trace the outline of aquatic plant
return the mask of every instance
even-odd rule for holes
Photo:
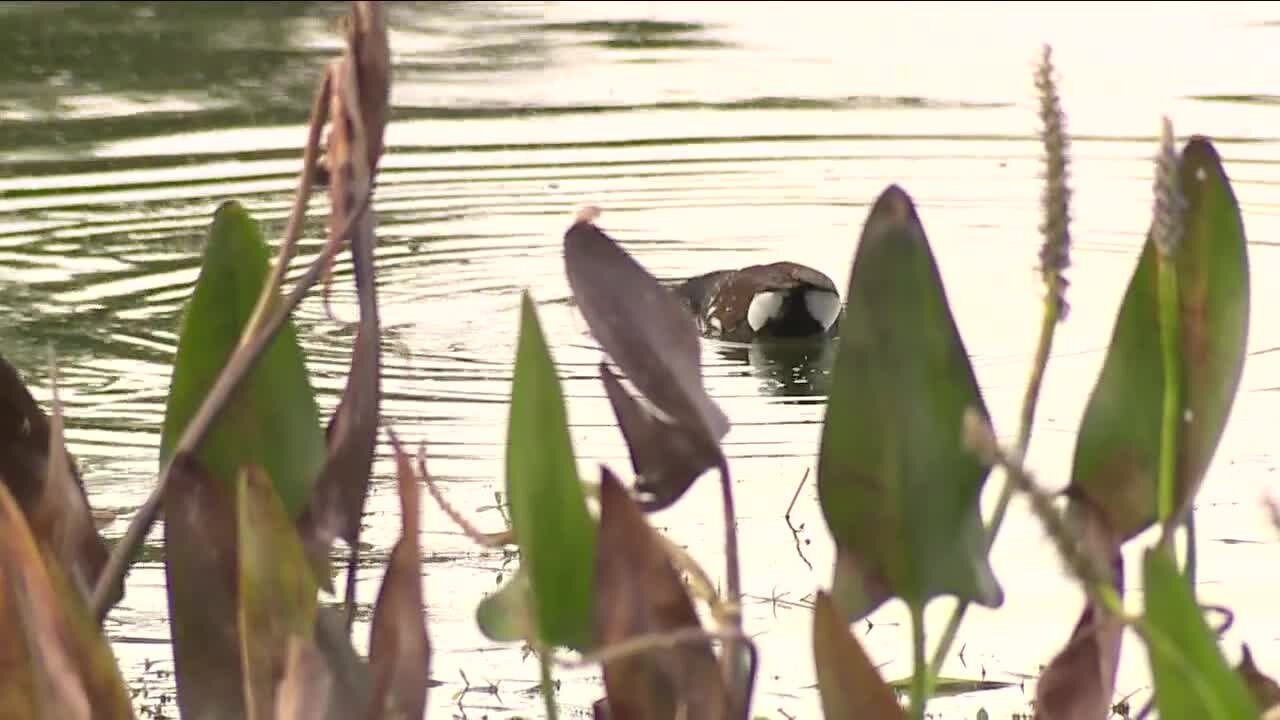
[[[597,370],[629,453],[630,473],[601,464],[597,480],[580,478],[556,362],[531,292],[521,294],[503,484],[512,527],[484,534],[449,503],[428,472],[425,444],[413,459],[379,414],[381,367],[373,200],[387,119],[392,63],[381,4],[355,1],[348,19],[345,51],[320,74],[294,206],[275,260],[249,210],[230,200],[213,213],[198,279],[183,314],[162,434],[157,485],[121,540],[109,547],[96,529],[79,472],[63,441],[56,358],[51,357],[52,412],[42,410],[12,365],[0,367],[0,718],[130,718],[135,712],[101,625],[123,593],[123,577],[160,514],[179,710],[184,718],[422,718],[433,651],[424,616],[419,484],[477,544],[516,550],[519,568],[501,588],[474,601],[477,626],[495,643],[526,643],[539,659],[547,718],[557,717],[556,668],[598,667],[603,679],[597,718],[749,718],[759,652],[743,624],[733,481],[722,444],[731,422],[704,387],[697,325],[671,293],[599,225],[599,210],[583,210],[563,234],[564,270],[577,308],[605,356]],[[818,498],[835,552],[830,586],[814,589],[811,648],[825,718],[920,718],[948,680],[939,675],[970,604],[998,609],[1018,585],[999,579],[988,558],[1013,496],[1023,494],[1087,599],[1062,648],[1037,679],[1035,714],[1042,719],[1100,720],[1110,715],[1124,629],[1136,631],[1153,670],[1153,704],[1162,718],[1257,718],[1280,707],[1280,688],[1256,667],[1247,649],[1234,668],[1195,597],[1195,501],[1229,416],[1243,367],[1249,322],[1249,269],[1244,224],[1228,178],[1210,139],[1192,136],[1178,151],[1166,120],[1157,159],[1153,221],[1116,318],[1110,345],[1080,426],[1064,505],[1040,487],[1024,462],[1056,327],[1067,319],[1071,234],[1068,136],[1048,48],[1036,74],[1046,163],[1040,270],[1045,284],[1043,320],[1013,446],[999,444],[920,215],[905,187],[891,184],[870,206],[846,285],[845,308],[816,463]],[[291,314],[349,247],[360,313],[346,386],[324,429]],[[356,654],[351,637],[361,521],[380,429],[394,456],[402,525],[374,603],[367,658]],[[714,470],[724,514],[724,586],[648,521]],[[913,675],[889,685],[849,626],[894,600],[909,608]],[[330,197],[326,245],[283,295],[313,188],[322,175]],[[1142,552],[1142,610],[1126,611],[1122,548],[1155,527],[1159,538]],[[344,614],[320,603],[320,592],[338,596],[329,562],[336,539],[348,546]],[[957,605],[931,655],[923,621],[926,605],[947,596]],[[993,516],[984,520],[979,500],[995,470],[1003,480]]]

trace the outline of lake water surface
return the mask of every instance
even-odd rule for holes
[[[452,502],[488,531],[504,527],[494,499],[502,484],[506,413],[521,290],[534,296],[567,392],[572,436],[584,476],[596,477],[601,461],[626,474],[627,454],[595,371],[600,353],[571,307],[560,254],[562,235],[577,207],[602,206],[601,226],[664,279],[783,258],[814,265],[844,285],[868,206],[889,183],[900,183],[916,201],[997,429],[1013,433],[1039,324],[1039,152],[1032,73],[1042,42],[1053,43],[1072,140],[1073,245],[1069,320],[1058,333],[1028,462],[1052,488],[1066,483],[1075,432],[1150,217],[1153,159],[1162,113],[1182,136],[1197,132],[1214,138],[1244,209],[1254,284],[1250,354],[1234,413],[1199,502],[1201,600],[1230,603],[1238,616],[1224,646],[1233,662],[1247,638],[1261,667],[1280,673],[1280,618],[1274,610],[1280,553],[1257,500],[1276,489],[1275,421],[1280,411],[1280,327],[1270,317],[1280,298],[1274,276],[1280,261],[1280,9],[1265,3],[978,3],[445,2],[391,4],[395,108],[377,198],[387,420],[407,443],[428,442],[429,466]],[[0,347],[46,399],[45,348],[59,355],[71,450],[79,457],[93,504],[120,514],[104,531],[116,539],[152,487],[178,317],[197,273],[203,234],[218,202],[237,197],[278,237],[293,193],[308,106],[322,63],[338,51],[340,3],[45,3],[0,3]],[[811,592],[830,583],[832,548],[811,481],[800,492],[789,529],[783,513],[816,455],[830,357],[780,357],[745,347],[704,342],[707,385],[734,423],[726,443],[736,482],[747,622],[763,653],[754,714],[777,719],[819,717],[810,644]],[[946,674],[1013,682],[1012,688],[934,702],[944,718],[1026,713],[1035,675],[1071,632],[1082,598],[1021,503],[1016,503],[993,556],[1007,599],[999,612],[971,610]],[[513,571],[512,559],[476,548],[429,502],[423,510],[424,582],[434,654],[430,717],[541,715],[535,659],[485,640],[474,624],[474,604]],[[160,698],[172,689],[162,563],[137,564],[107,628],[142,708],[177,713]],[[708,478],[652,522],[689,548],[716,578],[723,570],[718,490]],[[298,311],[302,339],[326,413],[342,386],[351,334],[310,299]],[[400,523],[387,445],[381,444],[369,503],[361,601],[370,605]],[[893,603],[856,630],[889,679],[910,673],[909,625]],[[600,691],[592,672],[558,672],[570,717],[584,716]],[[1117,694],[1148,694],[1144,649],[1129,637]],[[340,274],[333,296],[342,318],[357,317],[349,274]],[[320,203],[303,254],[319,251]],[[939,601],[929,611],[936,635],[951,606]],[[1129,602],[1141,602],[1133,544]]]

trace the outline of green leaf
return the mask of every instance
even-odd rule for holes
[[[1183,393],[1186,422],[1181,426],[1174,507],[1181,508],[1193,501],[1225,427],[1241,377],[1247,347],[1250,283],[1245,231],[1239,207],[1215,149],[1207,139],[1195,137],[1184,147],[1179,168],[1179,185],[1186,202],[1183,217],[1184,233],[1176,256],[1181,313]],[[1160,427],[1164,387],[1158,316],[1156,250],[1149,234],[1118,313],[1106,359],[1082,420],[1073,459],[1072,492],[1104,511],[1111,526],[1127,541],[1156,522],[1156,482],[1160,449]]]
[[[273,715],[277,680],[285,674],[288,645],[292,636],[310,637],[315,621],[317,586],[299,538],[268,478],[259,468],[250,467],[242,471],[237,486],[238,625],[245,682],[247,716],[248,720],[269,720]]]
[[[506,465],[506,485],[512,524],[520,550],[521,571],[527,575],[532,622],[536,640],[546,646],[559,646],[584,652],[591,644],[592,583],[596,549],[596,528],[588,511],[573,452],[560,381],[540,326],[532,297],[526,292],[522,294],[521,323],[511,398]]]
[[[1156,708],[1162,720],[1239,720],[1259,717],[1259,711],[1244,680],[1228,664],[1192,595],[1188,581],[1178,571],[1171,557],[1160,549],[1150,548],[1144,554],[1144,615],[1148,628],[1147,646],[1154,678]]]
[[[317,406],[292,319],[285,324],[242,383],[195,456],[213,477],[231,486],[242,466],[259,465],[272,480],[289,516],[296,519],[324,462],[326,449]],[[161,439],[161,463],[166,462],[236,346],[267,279],[269,253],[258,226],[237,202],[225,202],[216,210],[204,253],[202,268],[182,322]]]
[[[962,418],[967,407],[987,413],[962,340],[955,325],[929,244],[908,194],[892,185],[877,199],[864,228],[848,283],[847,302],[821,443],[817,482],[822,511],[838,547],[833,595],[849,619],[861,618],[894,595],[919,608],[936,596],[948,593],[992,608],[1001,605],[1004,596],[987,559],[979,502],[980,491],[990,469],[962,444]]]
[[[527,572],[521,567],[506,583],[480,601],[476,611],[477,624],[482,633],[489,639],[496,642],[517,642],[533,636],[531,613],[530,585]]]

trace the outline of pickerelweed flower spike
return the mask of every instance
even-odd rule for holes
[[[1046,183],[1043,193],[1044,221],[1040,228],[1044,241],[1040,254],[1041,270],[1047,287],[1058,307],[1058,320],[1063,321],[1068,311],[1065,294],[1069,284],[1063,273],[1070,265],[1069,203],[1071,193],[1068,183],[1068,140],[1065,129],[1065,118],[1056,86],[1051,47],[1045,44],[1041,62],[1037,70],[1035,80],[1040,100],[1041,139],[1045,149]]]
[[[1162,128],[1159,153],[1157,157],[1154,191],[1154,219],[1152,229],[1152,239],[1158,251],[1165,257],[1172,256],[1181,242],[1183,232],[1182,219],[1185,202],[1180,190],[1178,178],[1178,157],[1174,144],[1172,124],[1165,116],[1162,120]]]

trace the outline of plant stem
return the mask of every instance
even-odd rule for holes
[[[1167,523],[1176,511],[1175,505],[1179,428],[1182,413],[1181,382],[1179,355],[1180,342],[1178,277],[1174,258],[1160,253],[1158,270],[1158,301],[1164,387],[1157,495],[1157,518],[1162,523]],[[1171,530],[1166,524],[1165,533],[1166,538],[1173,536]]]
[[[331,88],[331,74],[326,68],[315,96],[308,125],[308,136],[303,155],[303,166],[283,239],[272,270],[242,335],[241,344],[247,343],[264,323],[272,299],[276,297],[282,286],[289,265],[296,253],[297,245],[300,239],[316,171],[321,134],[329,111]]]
[[[1097,557],[1085,551],[1073,530],[1053,503],[1052,496],[1035,482],[1023,465],[1020,458],[1012,457],[999,447],[989,427],[972,409],[966,416],[966,442],[990,462],[1002,468],[1011,482],[1028,497],[1033,514],[1041,521],[1045,531],[1074,577],[1080,581],[1090,598],[1110,614],[1119,618],[1127,618],[1108,567]],[[971,419],[977,423],[978,427],[970,427]]]
[[[1048,278],[1049,289],[1046,294],[1039,337],[1031,375],[1024,394],[1016,450],[1020,461],[1027,451],[1032,432],[1038,399],[1051,351],[1054,335],[1061,318],[1061,305],[1056,299],[1058,295],[1056,275]],[[962,599],[957,604],[950,617],[933,655],[929,674],[930,686],[939,673],[954,642],[970,602]],[[985,550],[989,553],[995,542],[1017,485],[1006,476],[987,531]]]
[[[931,685],[929,667],[926,662],[925,649],[924,604],[919,602],[913,602],[910,607],[910,617],[912,628],[913,650],[913,675],[911,695],[911,713],[910,717],[914,720],[923,720]]]
[[[540,681],[541,691],[544,697],[546,709],[546,720],[557,720],[558,714],[554,689],[554,684],[551,672],[551,661],[544,650],[538,652],[540,667]]]
[[[320,277],[336,249],[325,248],[315,259],[295,285],[293,290],[275,312],[269,315],[259,331],[234,351],[196,413],[186,427],[149,497],[135,515],[124,536],[114,547],[106,565],[93,591],[91,606],[93,616],[100,625],[107,615],[111,588],[121,581],[133,556],[141,545],[158,516],[175,459],[182,455],[196,453],[238,386],[252,370],[280,328]],[[343,232],[344,236],[367,208],[368,197],[349,219]]]
[[[1196,595],[1196,585],[1197,563],[1195,522],[1193,509],[1189,509],[1185,521],[1186,552],[1185,565],[1185,572],[1193,599]]]
[[[731,621],[731,629],[740,635],[742,630],[740,571],[732,481],[726,458],[721,454],[718,465],[718,469],[721,481],[725,531],[726,576],[728,615]],[[726,680],[735,705],[735,716],[745,716],[749,707],[750,678],[742,666],[738,641],[733,637],[726,637],[723,660]]]

